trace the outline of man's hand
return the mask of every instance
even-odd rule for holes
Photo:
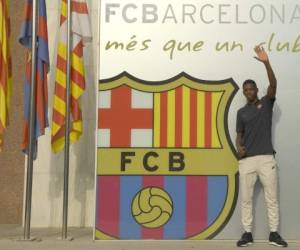
[[[238,146],[237,148],[239,157],[243,158],[246,154],[246,150],[245,146]]]
[[[267,63],[269,60],[268,56],[263,47],[257,46],[254,49],[254,50],[257,56],[254,57],[254,58],[263,63]]]

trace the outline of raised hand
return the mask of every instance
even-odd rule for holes
[[[253,57],[256,59],[261,62],[265,63],[269,61],[269,60],[268,56],[263,47],[257,46],[254,49],[254,50],[257,56]]]

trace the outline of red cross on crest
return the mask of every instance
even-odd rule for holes
[[[110,108],[100,108],[98,112],[99,116],[98,129],[110,129],[110,147],[126,147],[130,146],[131,140],[131,129],[152,129],[153,120],[152,109],[138,108],[132,108],[132,89],[125,85],[124,85],[112,90],[111,91],[111,103]]]

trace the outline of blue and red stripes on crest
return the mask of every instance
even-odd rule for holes
[[[37,55],[36,62],[37,60],[36,77],[36,107],[35,132],[34,136],[36,144],[39,136],[43,135],[45,133],[45,129],[48,125],[48,101],[47,78],[47,74],[49,71],[49,56],[48,41],[47,20],[46,5],[45,0],[38,0],[38,10],[37,33]],[[29,116],[30,102],[31,80],[31,65],[32,57],[31,59],[32,33],[32,0],[26,0],[25,3],[24,16],[24,20],[22,24],[19,42],[27,49],[26,58],[26,63],[24,93],[24,114],[23,137],[22,147],[25,153],[28,149],[29,137]],[[37,149],[35,146],[35,155]]]
[[[227,195],[227,176],[190,176],[192,177],[180,176],[149,177],[141,176],[97,176],[97,194],[96,229],[110,236],[120,239],[186,239],[196,235],[202,232],[216,220],[223,208]],[[131,207],[132,201],[137,193],[146,186],[154,186],[163,188],[172,197],[174,210],[171,219],[163,226],[157,229],[149,229],[142,226],[137,223],[132,215]],[[193,189],[192,193],[190,189]]]

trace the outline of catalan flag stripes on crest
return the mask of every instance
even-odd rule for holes
[[[9,0],[0,0],[0,152],[3,141],[3,137],[4,131],[8,124],[8,114],[10,103],[11,96],[12,92],[12,74],[11,65],[10,44],[9,40],[10,36],[10,28],[9,5]]]
[[[34,127],[35,125],[35,135],[34,133],[35,144],[37,144],[37,138],[45,133],[45,129],[48,125],[48,101],[47,78],[47,74],[49,71],[49,55],[48,42],[47,19],[45,0],[39,0],[38,4],[39,8],[38,11],[37,34],[37,41],[36,76],[36,113]],[[27,50],[26,61],[25,86],[24,114],[23,137],[22,147],[24,152],[28,153],[29,139],[29,121],[30,103],[31,81],[31,67],[32,59],[31,55],[32,37],[32,0],[26,0],[25,5],[24,21],[22,25],[20,38],[19,41]],[[37,147],[35,147],[35,158]]]
[[[70,134],[70,140],[72,144],[80,138],[83,129],[82,120],[82,114],[79,100],[82,95],[85,88],[85,80],[83,54],[83,48],[86,42],[90,42],[92,38],[88,13],[87,4],[85,0],[72,0],[72,42],[71,65],[71,122],[72,122]],[[65,119],[66,113],[66,83],[67,61],[67,0],[61,0],[60,36],[58,46],[58,51],[56,69],[56,77],[53,109],[52,130],[52,151],[57,152],[64,148]]]

